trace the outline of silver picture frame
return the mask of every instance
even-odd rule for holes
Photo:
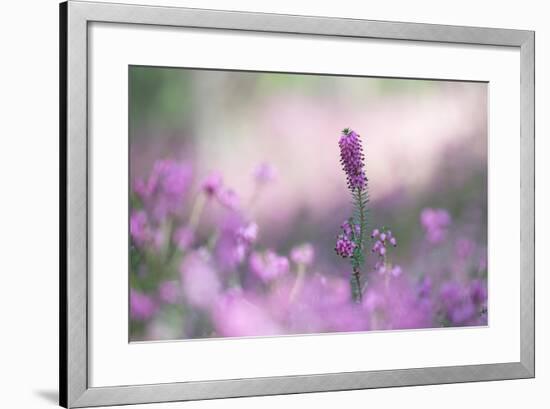
[[[535,143],[534,135],[535,35],[533,31],[317,17],[165,7],[68,1],[60,5],[60,330],[60,404],[65,407],[81,407],[284,394],[435,384],[527,378],[535,377],[534,305],[535,175],[534,171]],[[92,22],[102,22],[162,26],[167,26],[324,36],[402,40],[514,47],[520,50],[521,168],[520,301],[520,361],[492,364],[420,368],[242,379],[103,387],[89,386],[88,325],[88,153],[88,25]]]

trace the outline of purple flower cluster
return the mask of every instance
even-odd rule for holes
[[[198,250],[187,255],[182,262],[180,266],[180,279],[185,297],[189,304],[202,309],[208,309],[216,302],[221,290],[221,283],[218,275],[214,267],[213,262],[208,253],[204,251]]]
[[[427,241],[432,244],[437,244],[442,242],[446,238],[447,230],[451,223],[451,218],[449,213],[444,209],[426,208],[422,210],[420,217],[421,224],[425,232]]]
[[[390,245],[397,248],[397,241],[390,230],[375,228],[371,234],[371,238],[376,240],[374,244],[371,249],[371,252],[377,254],[381,257],[385,257],[387,250],[387,246]]]
[[[397,247],[397,240],[396,238],[389,229],[381,228],[383,229],[375,228],[371,234],[371,239],[376,240],[371,249],[371,252],[375,254],[379,257],[375,265],[375,268],[378,273],[383,275],[388,273],[395,277],[401,276],[402,268],[398,265],[392,265],[387,262],[387,252],[388,246]]]
[[[370,328],[373,330],[381,330],[419,328],[425,328],[433,326],[433,321],[431,305],[418,297],[414,287],[404,275],[387,280],[385,276],[373,276],[371,283],[367,289],[363,302],[363,306],[370,319]]]
[[[367,180],[364,168],[364,156],[360,136],[352,130],[346,128],[343,131],[339,141],[340,153],[340,161],[347,177],[348,187],[351,191],[358,190],[363,190],[366,186]]]
[[[440,289],[440,296],[441,312],[443,315],[443,319],[447,321],[450,325],[458,326],[469,325],[481,325],[486,322],[487,296],[487,291],[486,284],[477,279],[471,281],[467,286],[454,281],[447,282],[442,285]]]
[[[156,303],[153,298],[143,293],[133,289],[130,289],[130,315],[133,319],[138,320],[146,320],[151,318],[156,312],[158,307]]]
[[[192,180],[192,171],[191,166],[171,160],[157,160],[153,166],[152,170],[147,178],[137,178],[134,183],[134,191],[142,201],[146,210],[155,221],[161,221],[167,216],[176,213],[180,209],[187,191],[190,188]]]
[[[137,246],[141,247],[145,245],[151,238],[151,232],[148,224],[147,215],[145,211],[141,210],[133,210],[130,215],[130,235],[133,241]]]
[[[221,173],[217,171],[211,171],[206,177],[201,184],[201,188],[203,192],[208,199],[217,199],[220,204],[227,209],[235,211],[239,208],[240,200],[238,196],[234,190],[225,186],[223,180]]]
[[[289,272],[289,262],[287,257],[279,255],[271,249],[264,252],[255,252],[250,255],[249,263],[250,271],[263,281],[269,282]]]
[[[349,236],[345,234],[340,234],[337,238],[335,249],[336,253],[340,256],[344,258],[348,258],[352,256],[356,247],[355,243]]]
[[[211,171],[206,177],[203,181],[201,185],[202,190],[207,197],[212,198],[217,196],[221,190],[223,186],[223,179],[222,174],[218,171]]]
[[[300,245],[293,248],[290,253],[290,257],[293,262],[297,264],[307,266],[311,265],[314,259],[315,252],[313,246],[309,243],[305,243]]]

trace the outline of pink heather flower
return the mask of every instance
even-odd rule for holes
[[[305,243],[295,247],[291,250],[290,257],[293,262],[297,264],[301,264],[307,266],[311,265],[313,261],[314,257],[314,247],[309,243]]]
[[[336,253],[343,258],[347,258],[352,256],[355,249],[356,245],[346,234],[342,234],[338,236],[335,248]]]
[[[170,280],[172,281],[168,281],[162,282],[159,286],[159,298],[165,303],[170,304],[174,304],[178,302],[180,295],[180,290],[178,282],[174,280]]]
[[[380,255],[380,256],[384,256],[386,252],[386,248],[383,246],[381,246],[378,251]]]
[[[157,311],[157,306],[151,297],[136,290],[130,288],[130,315],[132,319],[139,320],[147,320],[151,318]]]
[[[379,229],[374,229],[371,234],[371,238],[376,238],[379,234],[380,233]]]
[[[181,282],[183,292],[187,300],[191,305],[205,309],[210,308],[219,296],[221,285],[217,273],[213,268],[210,261],[209,256],[206,252],[196,251],[186,256],[180,266]]]
[[[166,194],[175,199],[184,194],[190,186],[192,175],[191,168],[188,164],[179,163],[173,160],[165,159],[167,160],[157,160],[154,164],[150,174],[147,179],[139,178],[134,182],[134,190],[144,201],[156,194]]]
[[[221,295],[216,301],[212,315],[213,321],[217,334],[224,337],[249,336],[274,335],[284,334],[285,328],[279,325],[270,315],[264,306],[263,300],[259,299],[252,294],[245,293],[241,290],[232,289]]]
[[[237,264],[243,261],[243,256],[250,246],[241,242],[237,231],[246,225],[239,213],[235,212],[226,212],[218,223],[218,234],[214,251],[216,261],[216,265],[220,273],[229,273],[235,270]]]
[[[402,269],[399,265],[394,265],[391,271],[391,274],[395,277],[397,277],[401,275],[402,273]]]
[[[427,302],[418,298],[416,289],[408,280],[405,274],[387,281],[387,276],[377,275],[373,275],[365,292],[363,299],[363,303],[364,313],[370,318],[371,330],[410,329],[424,328],[433,326],[433,310]]]
[[[360,234],[360,226],[358,225],[354,225],[348,220],[347,220],[342,223],[341,227],[345,235],[351,238],[353,235],[353,233],[357,236]],[[353,228],[356,230],[353,232]]]
[[[231,189],[225,189],[223,190],[218,192],[218,199],[220,203],[221,204],[225,207],[230,210],[237,210],[239,206],[240,203],[239,198],[235,192]]]
[[[253,176],[255,180],[258,184],[266,184],[270,182],[275,181],[277,177],[277,172],[275,168],[270,164],[265,162],[259,164],[254,168],[253,172]]]
[[[390,244],[394,247],[398,246],[397,245],[397,241],[395,237],[391,237],[389,240]]]
[[[242,263],[244,260],[253,243],[257,240],[258,232],[258,226],[255,222],[251,222],[247,224],[238,228],[235,233],[236,244],[233,250],[234,260],[238,263]]]
[[[187,226],[183,226],[178,228],[175,232],[173,236],[173,240],[176,245],[180,250],[184,251],[190,248],[194,240],[194,233],[193,229]]]
[[[278,254],[271,250],[268,250],[263,253],[256,252],[252,253],[249,259],[249,266],[251,271],[257,276],[265,282],[269,282],[289,272],[289,263],[287,258]]]
[[[202,191],[206,194],[207,197],[211,198],[217,196],[223,185],[223,179],[221,173],[217,171],[211,171],[207,176],[202,183],[201,187]]]
[[[420,217],[422,226],[424,228],[428,242],[435,244],[439,243],[445,239],[448,228],[451,222],[451,218],[448,212],[444,209],[438,209],[426,208],[422,210]]]
[[[383,248],[383,243],[379,240],[377,240],[373,246],[371,250],[374,253],[379,251],[382,246]]]
[[[384,242],[386,239],[386,235],[385,233],[381,233],[380,236],[380,241]]]
[[[364,157],[360,137],[352,130],[346,128],[342,133],[339,141],[341,164],[347,176],[348,186],[349,190],[363,190],[366,186],[367,180],[364,169]]]
[[[163,220],[169,214],[177,213],[183,201],[183,199],[191,184],[192,180],[192,170],[189,165],[170,160],[159,160],[154,163],[153,168],[147,179],[137,179],[134,183],[134,191],[142,200],[146,209],[153,218],[157,221]]]
[[[130,234],[133,241],[137,246],[141,246],[150,240],[151,234],[148,225],[147,216],[144,210],[132,210],[130,217]]]
[[[155,165],[154,171],[159,172],[159,180],[161,189],[164,194],[175,200],[181,199],[181,198],[190,186],[192,177],[191,167],[185,164],[181,164],[171,160],[165,160],[163,161],[158,161]]]
[[[236,234],[237,241],[242,244],[249,245],[253,244],[257,240],[258,232],[258,225],[253,222],[248,223],[248,224],[237,229]]]
[[[352,235],[352,227],[349,221],[347,220],[342,223],[341,227],[345,235],[349,237]]]

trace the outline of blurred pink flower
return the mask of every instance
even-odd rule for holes
[[[176,245],[180,250],[184,251],[190,248],[193,243],[195,234],[193,229],[187,226],[182,226],[177,228],[173,236],[173,240]]]
[[[223,185],[223,179],[221,173],[218,171],[211,171],[203,181],[201,185],[202,191],[209,197],[213,197],[217,196],[219,192]]]
[[[474,280],[466,286],[454,281],[447,282],[443,284],[440,290],[440,302],[443,312],[445,318],[454,326],[472,325],[486,325],[486,313],[485,315],[487,296],[487,291],[486,282],[479,280]]]
[[[255,222],[251,222],[237,229],[236,236],[239,243],[250,245],[256,241],[258,236],[258,226]]]
[[[227,337],[244,336],[253,336],[280,335],[285,333],[285,329],[279,326],[272,318],[258,299],[250,294],[235,289],[227,292],[218,299],[213,310],[213,321],[218,335]]]
[[[252,253],[249,259],[249,266],[251,271],[258,277],[265,282],[268,282],[277,278],[285,274],[289,271],[289,263],[287,258],[278,254],[271,250],[268,250],[262,253],[258,252]]]
[[[195,251],[187,255],[182,262],[180,268],[182,290],[188,302],[193,306],[208,309],[213,305],[220,293],[221,285],[218,276],[211,263],[209,254],[204,251]]]
[[[221,205],[225,207],[230,210],[236,210],[239,208],[240,202],[239,198],[235,191],[231,189],[223,189],[218,192],[218,199]]]
[[[179,287],[179,283],[175,280],[167,281],[162,282],[159,286],[159,296],[160,300],[168,304],[174,304],[178,302],[180,295],[181,291]]]
[[[151,233],[148,226],[148,222],[146,213],[142,210],[132,210],[130,217],[130,235],[134,243],[138,246],[142,246],[148,242],[151,237]]]
[[[419,299],[417,290],[408,280],[403,273],[389,280],[384,276],[374,276],[366,290],[363,302],[363,307],[370,317],[371,329],[378,330],[424,328],[433,326],[433,319],[432,310],[430,304]]]
[[[153,168],[147,179],[138,178],[134,183],[134,191],[140,197],[143,202],[144,206],[152,217],[158,221],[162,220],[166,215],[177,212],[181,206],[184,197],[191,184],[192,178],[192,170],[190,165],[172,160],[165,159],[163,160],[158,160],[154,163]]]
[[[293,247],[290,254],[291,260],[297,264],[301,264],[307,266],[311,265],[314,259],[314,254],[315,254],[313,245],[309,243],[305,243],[298,246]]]
[[[426,208],[421,211],[420,220],[425,232],[427,241],[433,244],[437,244],[443,241],[446,237],[447,229],[451,223],[451,217],[447,210],[443,209],[438,209]]]
[[[301,290],[292,297],[294,286],[294,280],[284,279],[275,284],[268,297],[268,306],[272,316],[290,333],[317,333],[368,330],[368,317],[361,308],[351,302],[351,293],[347,280],[335,277],[328,277],[315,273],[306,277]]]
[[[238,237],[238,232],[243,226],[243,218],[238,212],[226,212],[218,225],[218,230],[219,234],[214,251],[215,260],[218,271],[226,273],[234,270],[237,265],[243,261],[243,258],[248,248],[244,243],[240,243]]]
[[[153,298],[134,289],[130,289],[130,315],[132,319],[139,320],[148,320],[155,314],[157,310],[157,306],[153,299]]]

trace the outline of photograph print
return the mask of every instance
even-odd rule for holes
[[[129,342],[431,329],[488,325],[488,283],[487,231],[488,177],[487,82],[476,82],[140,66],[129,66],[129,160],[128,231],[129,289]]]

